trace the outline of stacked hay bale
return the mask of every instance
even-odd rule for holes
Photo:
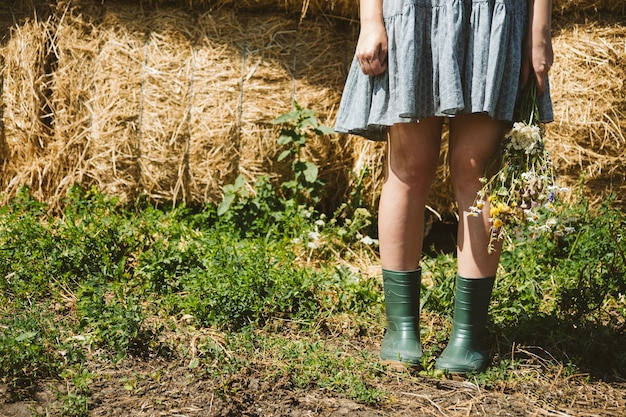
[[[295,101],[317,111],[322,123],[332,126],[358,32],[358,1],[195,0],[136,2],[69,0],[47,4],[48,13],[41,4],[25,7],[22,1],[0,7],[0,23],[5,38],[0,50],[2,70],[0,120],[0,189],[5,199],[14,195],[19,186],[29,185],[34,195],[53,204],[61,201],[71,184],[89,185],[128,200],[144,194],[157,202],[218,203],[222,187],[241,174],[251,183],[260,175],[267,175],[279,182],[287,173],[287,166],[276,162],[278,132],[270,120],[291,110]],[[565,179],[574,183],[581,171],[586,173],[589,194],[598,199],[609,189],[618,191],[626,178],[623,167],[626,145],[622,131],[626,118],[626,34],[623,17],[610,22],[604,13],[587,22],[582,12],[587,10],[625,15],[623,0],[554,0],[556,62],[551,73],[556,119],[548,131],[555,159]],[[307,157],[318,165],[327,184],[329,209],[343,200],[365,168],[371,173],[365,179],[366,201],[374,208],[383,176],[384,145],[346,136],[317,138],[307,149]],[[455,211],[443,162],[429,203],[435,211],[445,214]]]
[[[358,17],[359,0],[230,0],[151,0],[147,1],[135,0],[139,3],[147,3],[153,5],[183,4],[188,7],[204,7],[227,8],[243,10],[268,10],[272,9],[294,13],[301,13],[304,17],[307,13],[313,15],[322,14],[338,16],[354,19]],[[621,0],[553,0],[553,8],[555,12],[561,14],[565,13],[598,12],[605,12],[623,15],[626,10],[626,4]]]
[[[582,13],[593,13],[604,12],[623,16],[626,12],[626,4],[621,0],[553,0],[553,11],[559,14],[572,14],[579,15]]]
[[[321,121],[328,124],[338,100],[348,58],[345,36],[321,19],[299,20],[299,15],[238,13],[228,9],[195,13],[178,8],[147,9],[124,2],[81,2],[60,3],[46,22],[29,19],[9,27],[15,28],[3,48],[5,89],[2,103],[7,122],[4,132],[11,145],[4,153],[2,183],[5,199],[14,194],[20,185],[29,185],[35,197],[54,202],[60,201],[71,184],[93,186],[127,200],[143,194],[156,201],[200,203],[220,201],[222,186],[241,174],[250,182],[263,173],[279,181],[287,167],[276,163],[278,130],[271,122],[276,116],[291,111],[296,100],[305,107],[318,109]],[[346,155],[349,141],[338,138],[322,138],[311,146],[310,157],[327,167],[323,175],[338,177],[337,188],[345,191],[350,170],[337,173],[336,155]],[[18,84],[13,78],[27,75],[35,69],[42,73]],[[28,120],[28,126],[19,134],[20,119]],[[36,94],[25,88],[45,91]]]
[[[46,57],[48,53],[49,43],[46,28],[48,23],[44,14],[40,20],[30,20],[18,25],[13,24],[14,16],[31,16],[36,13],[35,5],[16,4],[9,8],[0,10],[0,31],[3,36],[1,51],[0,88],[2,95],[2,104],[0,111],[2,117],[0,137],[2,143],[0,147],[0,159],[2,170],[0,177],[0,186],[4,193],[11,194],[20,184],[41,183],[45,180],[49,157],[46,148],[52,121],[49,116],[47,102],[49,73],[46,69]]]
[[[585,184],[585,195],[594,200],[601,200],[609,193],[616,193],[618,203],[626,207],[624,192],[626,188],[626,123],[626,27],[624,19],[614,20],[606,17],[601,21],[586,21],[580,22],[558,21],[554,42],[556,60],[551,72],[551,81],[554,86],[552,93],[555,111],[555,122],[548,126],[548,138],[554,159],[564,180],[573,185],[583,176]]]

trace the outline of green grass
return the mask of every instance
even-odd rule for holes
[[[29,388],[44,380],[61,380],[67,388],[59,392],[62,415],[87,415],[92,375],[88,369],[95,363],[114,364],[128,358],[160,358],[184,362],[196,375],[221,381],[220,395],[229,396],[239,388],[231,382],[239,373],[253,372],[270,382],[286,384],[296,389],[324,389],[370,405],[386,401],[390,395],[382,388],[390,376],[375,358],[384,324],[382,290],[379,278],[362,276],[355,265],[361,258],[376,263],[376,252],[369,239],[375,219],[359,202],[358,192],[332,214],[324,215],[315,208],[321,197],[318,180],[296,156],[302,145],[302,130],[286,144],[294,157],[295,178],[278,187],[260,179],[258,193],[243,192],[244,186],[226,188],[228,204],[202,207],[156,207],[143,200],[123,204],[94,190],[71,189],[62,211],[54,213],[24,190],[0,209],[0,380],[9,385],[16,396],[28,395]],[[582,198],[569,209],[568,215],[578,219],[576,230],[568,235],[519,242],[504,253],[491,307],[489,335],[494,361],[492,368],[474,379],[486,389],[536,379],[536,364],[545,372],[564,376],[582,373],[605,381],[625,378],[626,256],[626,216],[607,199],[601,207],[589,207]],[[422,332],[425,354],[421,376],[443,378],[432,366],[449,335],[448,320],[452,310],[455,258],[447,252],[423,258]],[[308,121],[292,115],[295,124]]]
[[[127,205],[93,191],[73,190],[62,213],[51,214],[25,191],[0,210],[0,290],[0,377],[18,392],[44,379],[66,380],[70,389],[62,395],[67,415],[86,413],[89,375],[84,369],[93,360],[115,363],[128,357],[159,356],[189,360],[190,369],[205,369],[209,377],[226,379],[245,369],[271,364],[258,371],[268,380],[287,380],[295,388],[318,387],[367,403],[382,402],[387,394],[377,384],[385,378],[373,347],[384,326],[380,280],[362,276],[335,255],[366,246],[355,239],[346,241],[346,226],[307,209],[300,212],[309,218],[288,240],[269,230],[243,234],[236,224],[217,216],[214,208],[156,208],[147,204]],[[486,388],[530,377],[519,370],[529,363],[542,363],[606,380],[623,378],[626,361],[624,350],[625,240],[626,218],[608,202],[595,210],[579,202],[572,210],[579,219],[577,230],[569,236],[524,242],[505,252],[491,307],[490,341],[494,349],[494,365],[477,379]],[[448,338],[446,320],[451,313],[455,259],[444,253],[424,260],[423,316],[441,318],[422,326],[426,354],[422,375],[440,378],[431,365]],[[176,343],[190,331],[214,334],[200,339],[195,354]],[[518,352],[512,357],[511,346],[533,346]],[[363,222],[359,232],[365,233],[370,222]],[[372,250],[363,250],[363,256],[376,256]],[[362,346],[356,350],[350,347],[355,341]],[[223,396],[231,391],[224,385]]]
[[[82,370],[92,360],[115,363],[129,356],[172,356],[182,358],[190,355],[162,335],[167,333],[173,338],[182,331],[174,321],[183,317],[196,329],[210,329],[227,334],[227,342],[220,346],[207,339],[195,364],[219,362],[220,373],[236,372],[248,364],[249,349],[242,341],[247,340],[249,344],[263,343],[280,358],[297,353],[304,360],[298,367],[279,358],[276,374],[292,375],[294,386],[316,385],[368,401],[382,396],[374,389],[370,392],[348,357],[344,363],[345,373],[339,376],[332,371],[342,359],[339,352],[322,341],[312,342],[284,338],[284,322],[300,333],[317,331],[338,316],[350,315],[350,326],[364,328],[372,316],[379,322],[381,292],[377,279],[365,279],[349,269],[334,263],[312,268],[296,255],[308,249],[310,229],[296,231],[303,239],[283,239],[278,234],[244,233],[235,224],[216,216],[215,207],[158,209],[147,204],[125,205],[96,192],[73,189],[62,213],[49,213],[45,205],[33,200],[25,188],[19,196],[0,210],[0,302],[0,377],[18,392],[44,379],[64,379],[72,386],[85,379]],[[84,410],[85,389],[79,387],[67,392],[63,399],[69,411]],[[260,342],[252,329],[271,329]],[[310,216],[310,210],[302,210],[303,216]]]

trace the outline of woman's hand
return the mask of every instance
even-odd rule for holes
[[[364,74],[371,76],[379,75],[385,71],[387,66],[388,39],[383,19],[383,11],[382,0],[360,0],[360,18],[361,28],[356,50],[356,57]]]
[[[521,82],[524,86],[531,75],[535,77],[537,84],[537,93],[542,94],[546,91],[547,85],[547,75],[553,63],[554,59],[551,36],[551,0],[529,0],[529,5],[528,9],[529,17],[529,27],[524,44],[521,72]]]
[[[386,31],[382,21],[361,26],[361,29],[356,49],[356,57],[364,74],[371,76],[379,75],[385,71],[387,66],[387,54],[388,48]]]

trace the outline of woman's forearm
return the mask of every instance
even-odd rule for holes
[[[552,2],[551,0],[528,0],[529,20],[529,34],[534,38],[549,38],[551,34],[551,24]]]
[[[360,21],[361,25],[379,24],[383,24],[382,0],[360,0]]]
[[[528,0],[528,30],[526,35],[525,50],[525,57],[527,63],[522,67],[522,79],[523,83],[528,77],[528,72],[533,72],[537,81],[538,93],[543,93],[547,87],[546,78],[554,59],[552,47],[551,28],[552,0]]]

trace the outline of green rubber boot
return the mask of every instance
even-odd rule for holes
[[[457,275],[456,281],[455,300],[452,330],[448,344],[436,362],[435,369],[445,370],[451,373],[464,374],[471,372],[483,372],[488,364],[488,350],[484,347],[483,338],[488,318],[488,307],[494,283],[495,277],[476,279],[468,279]]]
[[[421,269],[406,272],[392,271],[383,269],[383,278],[387,326],[380,353],[380,359],[387,361],[398,361],[410,366],[420,365],[423,353],[420,341],[419,320],[420,289],[421,283]]]

